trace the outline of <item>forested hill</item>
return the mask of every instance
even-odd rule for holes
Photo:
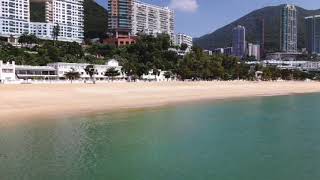
[[[203,48],[212,50],[216,48],[231,46],[232,40],[232,29],[238,25],[242,25],[246,27],[247,34],[246,34],[248,42],[256,42],[255,34],[257,28],[256,23],[257,19],[263,18],[265,22],[265,45],[267,51],[274,51],[279,49],[280,39],[280,20],[281,10],[284,5],[280,5],[278,6],[271,6],[256,10],[227,25],[209,34],[203,36],[199,38],[194,39],[194,44],[195,44]],[[300,48],[305,47],[305,26],[304,17],[312,15],[320,14],[320,10],[307,10],[297,6],[298,24],[298,47]]]

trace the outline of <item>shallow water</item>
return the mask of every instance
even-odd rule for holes
[[[166,108],[107,114],[93,117],[88,117],[47,121],[36,121],[8,127],[0,127],[0,180],[62,180],[87,180],[91,179],[100,180],[189,180],[213,179],[226,180],[303,180],[320,180],[320,94],[312,95],[273,97],[258,98],[243,100],[172,106]]]

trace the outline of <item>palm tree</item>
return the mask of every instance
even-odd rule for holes
[[[111,76],[112,81],[114,81],[114,77],[121,75],[120,74],[120,72],[116,69],[114,67],[107,69],[107,71],[105,73],[105,77],[106,75],[109,79]]]
[[[152,71],[152,73],[155,77],[155,81],[157,81],[157,76],[161,75],[160,74],[160,72],[155,66]]]
[[[94,77],[95,72],[96,74],[95,70],[96,71],[94,67],[94,65],[87,65],[85,69],[84,69],[87,74],[89,75],[91,80],[92,80],[93,84],[95,84],[96,83]]]
[[[71,80],[71,85],[74,79],[75,80],[76,80],[80,78],[80,73],[76,71],[74,70],[76,69],[72,69],[71,71],[65,73],[64,76],[67,78],[65,79]]]

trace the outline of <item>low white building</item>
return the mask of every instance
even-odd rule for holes
[[[271,66],[278,67],[276,68],[283,69],[299,70],[303,70],[303,67],[308,63],[310,62],[306,61],[294,61],[276,60],[262,60],[264,61],[259,61],[245,62],[250,65],[259,64],[263,65],[264,67]]]
[[[302,65],[302,69],[306,71],[320,71],[320,62],[318,61],[316,61],[312,62],[314,61],[309,61]]]
[[[215,54],[219,55],[220,54],[224,54],[224,48],[217,48],[212,52]]]
[[[90,78],[90,76],[87,72],[86,74],[85,68],[91,64],[85,63],[71,63],[57,62],[59,63],[54,63],[48,64],[49,67],[53,67],[56,71],[59,78],[60,79],[64,79],[67,72],[75,71],[80,73],[80,79],[89,80]],[[105,73],[108,69],[113,68],[114,68],[121,74],[117,77],[115,78],[120,79],[125,77],[125,76],[122,72],[122,67],[118,65],[120,64],[115,59],[111,59],[104,65],[94,65],[95,73],[94,78],[98,80],[106,80],[107,78],[105,75]]]
[[[12,63],[0,61],[0,82],[3,83],[16,82],[23,81],[27,81],[29,82],[35,80],[39,81],[56,80],[60,80],[58,79],[65,80],[65,73],[73,71],[79,72],[81,80],[89,80],[90,76],[85,72],[85,68],[91,64],[83,63],[67,63],[61,62],[48,64],[47,66],[38,66],[20,65],[16,65],[14,61]],[[123,79],[127,76],[122,72],[122,68],[116,60],[111,59],[104,65],[93,65],[96,71],[94,77],[97,80],[108,80],[108,77],[105,76],[105,72],[109,69],[114,68],[121,74],[114,79]]]
[[[15,71],[15,62],[9,63],[10,62],[5,63],[2,61],[0,61],[0,83],[4,83],[14,81],[16,80]]]

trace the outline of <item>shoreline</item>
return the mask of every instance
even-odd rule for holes
[[[286,82],[258,82],[236,81],[224,82],[226,81],[216,81],[212,82],[150,82],[128,83],[88,84],[74,84],[22,85],[0,85],[0,94],[1,98],[0,105],[0,124],[8,124],[22,122],[39,119],[54,119],[84,116],[111,112],[128,111],[149,108],[155,108],[170,105],[208,101],[215,101],[239,99],[254,97],[277,96],[314,93],[320,92],[320,82],[296,82],[292,81]]]

